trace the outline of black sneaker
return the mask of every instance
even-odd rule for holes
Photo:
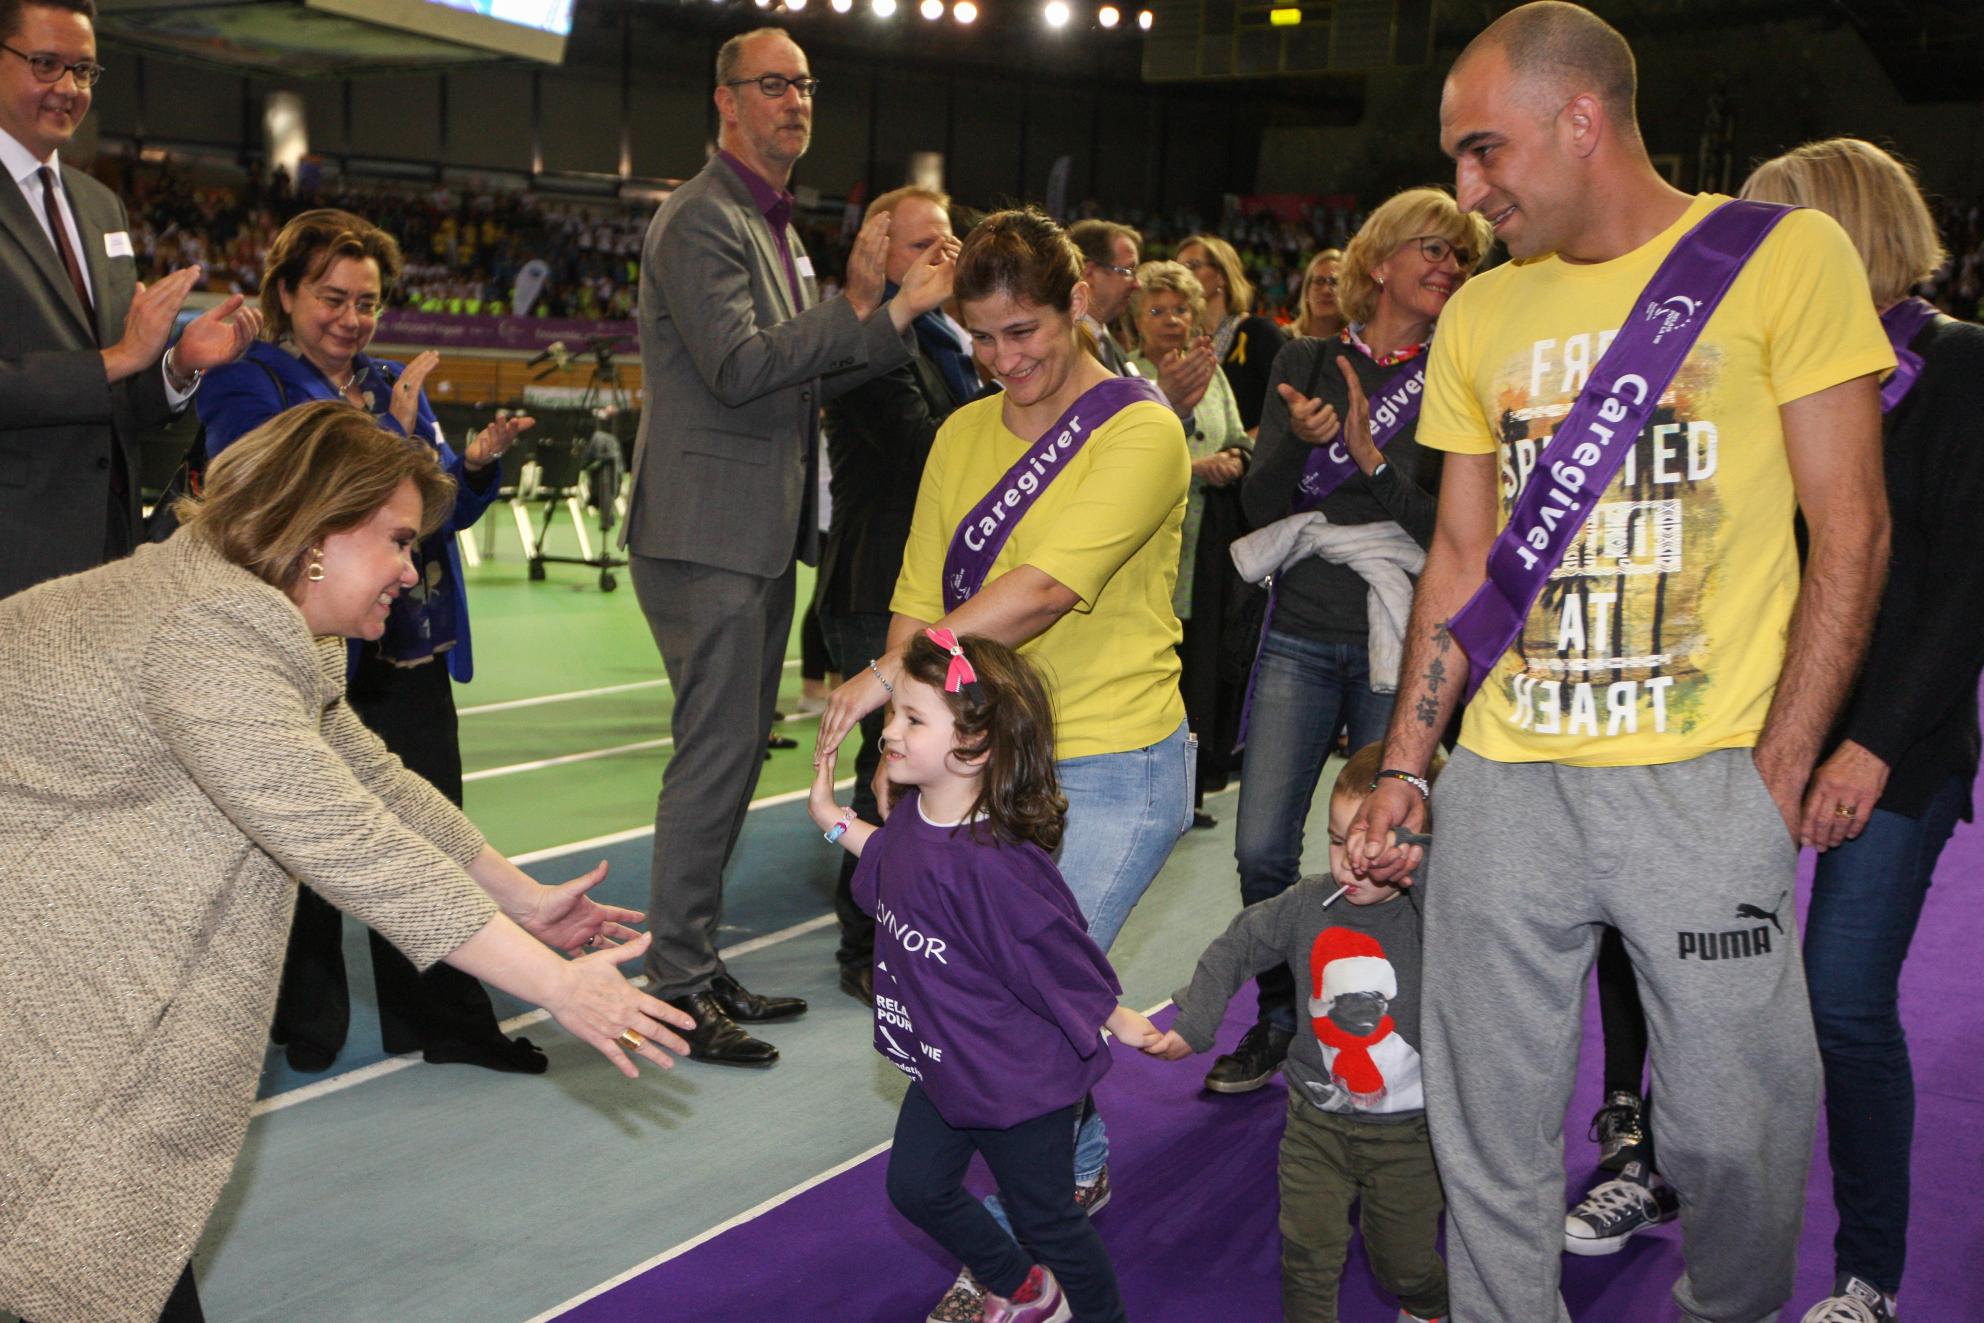
[[[1589,1136],[1599,1147],[1599,1168],[1616,1173],[1641,1154],[1647,1138],[1643,1104],[1639,1096],[1630,1092],[1619,1091],[1609,1094],[1592,1119]]]
[[[1204,1087],[1213,1092],[1235,1094],[1253,1091],[1263,1087],[1281,1066],[1293,1037],[1292,1033],[1258,1021],[1242,1038],[1234,1051],[1218,1058],[1205,1077]]]
[[[1678,1197],[1670,1185],[1638,1161],[1630,1161],[1617,1179],[1597,1184],[1565,1217],[1565,1250],[1581,1256],[1609,1255],[1620,1251],[1634,1234],[1678,1217]]]
[[[1802,1323],[1895,1323],[1898,1317],[1893,1300],[1875,1287],[1851,1274],[1842,1273],[1837,1277],[1835,1295],[1818,1302],[1803,1316]]]

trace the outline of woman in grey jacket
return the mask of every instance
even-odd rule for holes
[[[440,959],[544,1007],[631,1077],[634,1054],[665,1067],[689,1018],[634,989],[615,968],[647,948],[627,925],[643,916],[586,898],[604,867],[556,888],[539,886],[490,847],[458,809],[394,759],[344,704],[345,638],[376,637],[412,572],[406,551],[444,515],[455,495],[429,448],[409,446],[351,405],[327,401],[284,412],[213,462],[205,496],[185,509],[180,533],[125,560],[39,586],[0,603],[0,965],[9,980],[0,1020],[0,1304],[38,1323],[105,1323],[200,1317],[187,1261],[244,1139],[299,879],[384,934],[422,968]]]

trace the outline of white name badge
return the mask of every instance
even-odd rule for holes
[[[106,257],[134,257],[134,249],[127,231],[117,232],[107,232],[104,237]]]
[[[795,259],[796,270],[801,277],[809,279],[814,277],[814,268],[808,255],[801,253]]]

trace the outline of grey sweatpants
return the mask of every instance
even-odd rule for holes
[[[1772,1323],[1791,1291],[1821,1078],[1794,921],[1795,846],[1746,749],[1721,751],[1676,764],[1601,768],[1495,763],[1460,749],[1436,785],[1425,906],[1424,1065],[1430,1129],[1447,1199],[1450,1290],[1455,1323],[1568,1323],[1559,1287],[1565,1196],[1562,1123],[1576,1074],[1585,986],[1604,924],[1620,929],[1636,970],[1649,1027],[1653,1108],[1662,1172],[1680,1194],[1685,1270],[1673,1293],[1686,1319],[1712,1323]]]

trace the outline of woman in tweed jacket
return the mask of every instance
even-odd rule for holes
[[[300,879],[384,934],[422,968],[442,959],[539,1005],[633,1076],[629,1051],[665,1067],[689,1018],[631,987],[615,968],[648,944],[623,925],[642,916],[586,899],[604,868],[559,887],[540,887],[493,850],[457,808],[389,755],[344,704],[345,637],[375,637],[411,571],[405,550],[446,514],[454,489],[428,449],[411,447],[347,403],[326,402],[293,409],[234,445],[212,465],[207,492],[172,540],[96,570],[43,584],[0,603],[0,971],[0,1304],[38,1323],[140,1323],[199,1314],[187,1262],[244,1138]],[[602,948],[569,962],[547,948]]]

